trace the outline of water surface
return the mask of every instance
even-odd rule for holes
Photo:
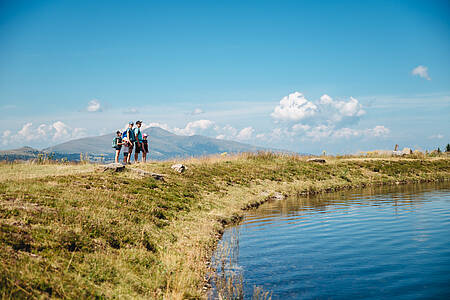
[[[306,198],[294,198],[266,203],[256,210],[249,212],[241,225],[227,230],[224,235],[225,242],[233,234],[237,235],[239,241],[235,250],[236,262],[243,272],[244,291],[246,298],[251,298],[255,284],[273,292],[271,299],[450,299],[450,183],[413,185],[344,192]]]

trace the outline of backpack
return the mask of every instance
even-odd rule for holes
[[[131,129],[131,131],[129,128],[125,130],[122,134],[122,139],[127,138],[127,132],[130,131],[130,142],[135,142],[136,140],[134,133],[134,130]]]
[[[135,132],[134,134],[134,129],[128,129],[126,130],[130,131],[130,140],[131,142],[135,142],[136,141]]]
[[[118,146],[117,143],[118,145],[118,140],[117,142],[118,138],[116,137],[114,137],[112,143],[112,148],[114,148]]]

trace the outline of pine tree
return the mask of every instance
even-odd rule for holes
[[[446,148],[446,152],[449,153],[450,151],[450,144],[447,144]]]
[[[437,153],[440,154],[441,152],[440,148],[438,147],[437,149]]]

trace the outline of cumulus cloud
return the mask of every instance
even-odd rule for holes
[[[338,100],[333,100],[329,95],[325,94],[319,99],[318,105],[321,113],[317,115],[316,122],[327,122],[333,124],[337,126],[341,126],[346,125],[352,123],[357,123],[360,117],[366,113],[363,109],[361,105],[358,100],[352,97],[348,101]]]
[[[330,137],[333,133],[333,127],[325,125],[322,124],[311,128],[310,130],[306,131],[306,136],[310,138],[314,141],[316,141],[321,140],[321,139]]]
[[[348,126],[357,124],[362,116],[366,114],[361,103],[354,97],[344,100],[335,100],[327,94],[323,94],[317,101],[310,101],[304,97],[305,96],[297,91],[281,99],[279,104],[274,109],[271,115],[279,126],[271,131],[270,134],[263,136],[272,140],[287,140],[294,141],[299,138],[303,141],[318,141],[326,138],[331,139],[363,137],[380,137],[389,134],[389,129],[381,125],[368,129],[356,129]]]
[[[21,137],[23,139],[28,140],[26,141],[31,140],[37,138],[39,138],[39,135],[34,134],[34,131],[32,127],[32,122],[29,122],[24,125],[21,130],[18,131],[17,136]],[[40,132],[41,131],[37,132],[40,133]]]
[[[428,68],[426,66],[420,65],[418,66],[412,70],[411,74],[417,76],[418,76],[427,80],[431,80],[431,79],[428,73]]]
[[[322,95],[318,101],[314,102],[307,100],[300,92],[294,92],[280,100],[280,103],[274,109],[271,115],[275,120],[290,123],[301,121],[305,126],[307,122],[311,125],[332,125],[341,127],[347,124],[355,123],[366,113],[358,100],[352,97],[348,101],[338,100],[334,100],[327,94]],[[297,125],[296,129],[301,129]]]
[[[100,112],[102,110],[100,102],[96,99],[91,99],[93,100],[89,101],[88,106],[86,108],[87,111],[90,112]]]
[[[52,129],[54,129],[54,133],[52,138],[54,141],[63,139],[66,137],[70,136],[70,132],[69,134],[70,127],[60,121],[59,121],[52,123]]]
[[[311,102],[306,99],[302,94],[298,92],[294,92],[286,96],[281,99],[279,105],[277,105],[271,115],[274,119],[284,121],[298,121],[315,115],[317,111],[317,106]]]
[[[240,130],[228,124],[222,127],[215,125],[214,130],[216,133],[216,139],[236,140],[243,141],[247,141],[252,139],[253,138],[262,139],[264,138],[264,134],[258,134],[254,135],[255,131],[255,129],[251,126],[246,127]]]
[[[143,123],[141,128],[144,130],[151,127],[158,127],[168,131],[172,131],[172,130],[168,124],[164,123],[154,122],[150,122],[152,123]],[[127,123],[125,129],[128,128],[128,124]]]
[[[50,124],[43,123],[34,127],[32,122],[25,123],[20,130],[14,133],[10,130],[5,130],[2,135],[2,145],[25,145],[24,142],[29,143],[33,143],[39,145],[44,145],[53,142],[63,142],[72,139],[86,136],[86,129],[82,128],[72,128],[61,121],[57,121]]]
[[[244,129],[240,130],[236,137],[239,140],[249,140],[252,136],[255,130],[250,126],[251,127],[242,128]]]
[[[6,130],[2,133],[2,137],[4,138],[8,138],[11,134],[11,131],[10,130]]]
[[[372,135],[376,137],[383,136],[385,136],[389,134],[390,132],[390,130],[384,126],[378,125],[379,126],[375,126],[373,129],[369,129],[367,132],[368,135]]]
[[[198,120],[196,121],[190,122],[186,124],[185,128],[174,128],[173,131],[177,134],[182,135],[186,135],[191,136],[199,133],[200,132],[210,128],[213,127],[214,123],[213,121],[207,120]]]

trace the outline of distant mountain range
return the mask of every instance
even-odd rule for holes
[[[198,135],[188,136],[182,136],[174,134],[158,127],[152,127],[142,131],[149,135],[149,155],[150,159],[163,160],[174,158],[196,157],[206,155],[216,154],[226,152],[230,153],[251,152],[255,152],[261,150],[269,150],[269,149],[232,141],[222,140]],[[41,155],[51,155],[57,159],[65,158],[71,161],[80,160],[80,154],[88,155],[90,160],[98,161],[96,160],[112,161],[114,158],[114,150],[111,145],[115,134],[111,133],[102,136],[90,137],[73,140],[44,149],[40,151],[27,146],[19,149],[0,151],[0,160],[13,160],[20,159],[25,160],[37,158]]]

